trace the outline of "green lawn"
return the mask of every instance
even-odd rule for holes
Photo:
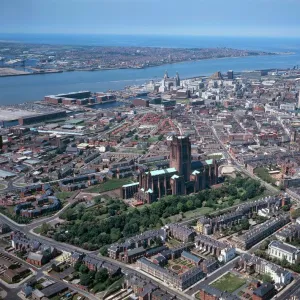
[[[124,281],[124,277],[121,277],[120,279],[116,281],[110,286],[108,288],[105,294],[105,295],[109,295],[113,293],[114,293],[122,288],[122,285]]]
[[[242,286],[246,283],[246,280],[235,275],[229,272],[223,276],[215,281],[210,285],[220,290],[221,291],[228,291],[226,292],[232,293]]]
[[[150,137],[147,141],[151,143],[157,142],[158,141],[158,137],[160,136],[154,136]]]
[[[7,188],[5,187],[7,186],[1,183],[0,184],[0,190],[3,189]]]
[[[61,200],[62,201],[64,201],[70,198],[74,195],[74,192],[70,192],[64,191],[62,192],[60,192],[56,193],[57,198]]]
[[[105,182],[98,185],[92,186],[85,190],[92,193],[99,193],[111,190],[117,189],[126,184],[132,183],[132,181],[130,178],[126,178],[118,179],[115,178],[108,180]]]
[[[40,234],[41,232],[41,227],[40,226],[33,229],[33,230],[36,234]]]
[[[174,239],[170,238],[169,238],[167,242],[169,246],[170,244],[171,247],[175,247],[179,245],[180,243],[180,242]],[[176,258],[175,262],[178,261]]]
[[[214,208],[208,207],[202,207],[191,211],[184,212],[184,218],[182,219],[187,219],[195,217],[202,215],[208,214],[214,211]]]
[[[191,100],[187,99],[176,99],[176,103],[185,104],[189,104],[189,101]]]

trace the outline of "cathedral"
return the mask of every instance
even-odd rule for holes
[[[136,199],[144,203],[151,203],[164,196],[169,195],[186,195],[190,193],[195,193],[217,183],[218,181],[218,165],[216,160],[212,159],[204,161],[198,161],[192,162],[191,149],[191,144],[188,136],[174,136],[171,142],[170,157],[170,164],[169,168],[149,171],[140,173],[139,177],[139,181],[136,186],[137,192],[133,195]]]

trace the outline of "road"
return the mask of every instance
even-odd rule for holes
[[[293,281],[290,286],[286,287],[283,292],[280,293],[273,298],[274,299],[280,300],[284,300],[291,299],[291,297],[296,295],[300,295],[300,279],[297,279]],[[299,298],[294,298],[297,299]]]
[[[99,259],[99,256],[95,255],[94,252],[84,250],[81,248],[71,245],[59,242],[49,238],[34,234],[34,233],[30,232],[31,227],[27,226],[21,226],[0,213],[0,221],[8,224],[13,230],[17,230],[22,232],[27,235],[28,238],[34,239],[42,243],[53,246],[62,251],[71,252],[76,251],[84,253],[96,259]],[[133,273],[140,277],[150,279],[145,274],[138,269],[133,266],[124,264],[124,263],[111,259],[107,257],[101,257],[101,261],[102,260],[106,261],[118,266],[122,269],[123,273]],[[162,289],[168,291],[170,294],[175,295],[180,299],[185,300],[190,299],[190,297],[176,290],[171,288],[164,284],[158,279],[155,278],[151,278],[151,281]]]
[[[241,165],[231,154],[227,149],[220,139],[214,127],[212,127],[212,132],[214,136],[221,146],[224,151],[224,153],[225,157],[228,161],[230,157],[230,159],[235,168],[241,172],[245,173],[247,175],[252,178],[257,180],[270,191],[277,194],[279,193],[279,190],[270,184],[264,181],[260,178],[253,174],[252,174]]]
[[[237,258],[221,268],[212,273],[209,277],[192,286],[185,294],[169,287],[156,278],[148,276],[133,265],[127,265],[121,262],[105,257],[101,257],[102,260],[109,262],[122,268],[123,273],[132,273],[152,281],[162,289],[168,291],[170,294],[175,295],[180,299],[184,300],[186,299],[190,299],[193,294],[199,290],[201,286],[208,284],[215,280],[223,274],[232,269]],[[94,258],[99,259],[99,257],[92,252],[84,250],[81,248],[71,245],[59,242],[49,238],[37,235],[31,232],[33,228],[38,226],[45,222],[48,222],[58,217],[61,211],[52,217],[42,219],[37,221],[32,224],[24,226],[17,224],[5,216],[0,213],[0,221],[8,224],[13,230],[17,230],[22,232],[30,238],[40,241],[42,243],[51,245],[62,251],[70,252],[77,251],[85,253]],[[246,170],[228,153],[226,148],[220,140],[213,127],[213,132],[216,138],[224,150],[225,157],[227,158],[231,157],[233,163],[237,169],[245,173],[249,176],[258,180],[270,190],[278,193],[277,189],[261,180],[261,179],[251,174]],[[82,293],[84,293],[81,290],[69,284],[69,287]],[[91,299],[97,299],[94,295],[88,294]],[[195,218],[181,223],[190,222],[198,218]],[[283,295],[286,293],[291,293],[289,288]],[[293,289],[299,288],[297,284]],[[43,269],[38,272],[39,276]],[[13,298],[15,294],[15,291],[13,291]],[[7,299],[17,299],[8,297]],[[181,131],[181,129],[178,125],[179,131]]]
[[[224,266],[218,269],[212,273],[206,278],[203,279],[198,283],[189,288],[186,293],[191,296],[200,290],[200,288],[211,283],[224,274],[231,270],[234,266],[239,257],[238,256]]]

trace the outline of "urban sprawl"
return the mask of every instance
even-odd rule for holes
[[[12,299],[110,299],[169,300],[173,299],[230,300],[300,299],[300,116],[300,71],[296,65],[293,69],[216,73],[210,76],[182,79],[178,73],[169,75],[167,70],[160,80],[148,82],[140,86],[131,86],[119,91],[67,91],[63,94],[45,96],[41,101],[1,107],[0,150],[0,288]],[[145,62],[136,58],[148,55],[136,49],[134,67],[144,66]],[[171,52],[168,59],[182,60]],[[68,57],[73,60],[79,48]],[[150,51],[159,52],[166,50],[154,48]]]

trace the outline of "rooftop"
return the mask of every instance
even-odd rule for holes
[[[151,176],[157,176],[165,174],[174,173],[178,171],[174,168],[168,168],[166,169],[156,170],[150,171]],[[148,172],[145,173],[148,174]]]
[[[134,182],[136,183],[132,183],[121,186],[124,188],[132,186],[136,186],[139,185],[139,182]]]

